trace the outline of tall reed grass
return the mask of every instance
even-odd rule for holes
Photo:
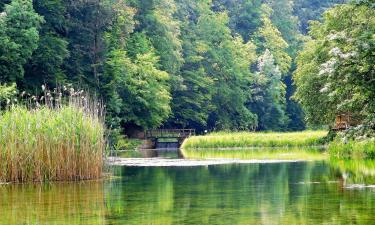
[[[8,109],[1,113],[0,122],[0,182],[28,182],[59,181],[95,179],[101,177],[103,164],[103,154],[105,146],[105,139],[104,135],[105,129],[103,121],[103,107],[79,93],[71,93],[69,97],[64,100],[59,93],[57,97],[53,98],[49,91],[37,100],[35,96],[28,105],[12,105]]]
[[[185,149],[213,149],[234,148],[238,148],[267,147],[302,147],[319,146],[324,144],[323,138],[327,135],[327,131],[305,131],[301,132],[277,133],[265,133],[261,132],[257,133],[253,132],[243,132],[227,133],[223,132],[215,133],[204,136],[195,136],[188,139],[183,143],[182,148]]]

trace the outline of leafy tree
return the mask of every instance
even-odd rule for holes
[[[121,50],[114,50],[108,58],[106,65],[108,76],[112,77],[111,83],[116,87],[113,99],[114,98],[122,102],[118,111],[122,119],[121,123],[133,123],[144,128],[152,128],[157,127],[163,123],[168,117],[170,113],[170,96],[167,82],[169,78],[168,73],[158,70],[155,66],[158,60],[158,59],[153,52],[137,56],[136,60],[133,62],[126,56],[126,52]]]
[[[62,67],[66,58],[69,57],[68,43],[65,37],[66,27],[66,21],[65,16],[66,10],[66,6],[62,0],[53,0],[49,1],[39,0],[34,0],[33,4],[36,12],[43,17],[45,21],[39,30],[40,36],[38,47],[34,52],[30,60],[26,65],[26,70],[25,79],[21,81],[19,86],[25,89],[33,90],[35,87],[39,87],[43,84],[47,84],[50,88],[57,84],[61,84],[65,82],[66,77]]]
[[[182,18],[193,18],[186,23],[188,31],[194,31],[184,43],[184,46],[188,56],[186,61],[191,65],[182,74],[189,77],[185,80],[190,81],[186,85],[191,91],[198,90],[205,97],[194,103],[186,98],[189,94],[188,92],[181,93],[182,95],[177,97],[176,102],[182,101],[186,103],[186,107],[180,106],[183,111],[175,114],[181,118],[186,118],[191,111],[182,108],[203,106],[205,113],[199,115],[195,122],[199,123],[204,126],[203,119],[206,119],[207,128],[212,129],[248,129],[256,125],[256,117],[244,106],[250,95],[247,89],[251,80],[251,74],[249,70],[251,62],[255,59],[255,47],[250,43],[244,43],[241,37],[234,38],[231,34],[231,31],[228,26],[229,20],[227,13],[215,13],[211,8],[211,1],[194,2],[183,8]],[[203,84],[197,85],[199,80],[204,78]],[[209,82],[213,85],[208,86]]]
[[[171,75],[171,79],[173,91],[179,88],[181,80],[179,72],[183,62],[182,49],[180,37],[180,22],[173,17],[177,9],[174,0],[139,0],[134,4],[137,9],[137,13],[135,18],[138,22],[136,27],[136,31],[145,33],[148,37],[160,58],[161,69],[167,72]]]
[[[374,9],[364,5],[347,4],[333,8],[325,13],[323,23],[315,22],[312,27],[310,34],[312,38],[306,45],[298,59],[298,68],[295,75],[297,87],[296,97],[302,104],[306,112],[307,118],[311,123],[328,124],[332,122],[335,115],[342,112],[348,112],[361,117],[366,117],[372,114],[375,108],[374,99],[374,92],[375,88],[374,53],[375,13]]]
[[[266,50],[263,55],[259,57],[257,66],[259,71],[256,74],[256,81],[253,85],[254,94],[253,101],[250,105],[250,109],[258,115],[259,124],[258,125],[258,129],[263,130],[279,130],[285,127],[287,120],[285,113],[285,86],[282,81],[282,76],[280,71],[270,51]]]
[[[168,82],[169,78],[169,74],[158,69],[159,58],[150,41],[144,33],[132,33],[135,23],[133,19],[135,14],[135,9],[128,6],[125,2],[122,1],[114,6],[115,16],[113,21],[112,30],[106,33],[106,41],[110,50],[105,63],[105,72],[101,82],[105,84],[103,91],[104,95],[109,101],[108,109],[109,113],[108,122],[111,126],[116,128],[120,125],[131,123],[144,128],[152,128],[160,126],[168,117],[170,113],[170,96]]]
[[[332,7],[333,7],[337,4],[341,4],[349,2],[351,0],[294,0],[294,9],[295,13],[298,17],[300,22],[301,30],[303,34],[307,34],[309,29],[309,23],[310,21],[314,21],[322,19],[321,15],[327,10]]]
[[[104,35],[112,20],[111,14],[112,10],[111,6],[114,2],[103,0],[91,0],[87,1],[79,0],[67,0],[69,1],[64,1],[66,9],[66,28],[65,32],[66,40],[68,43],[69,57],[64,62],[63,68],[66,74],[66,78],[71,82],[73,82],[90,89],[97,90],[100,85],[100,78],[103,73],[103,68],[106,52],[106,47],[104,39]]]
[[[5,6],[5,11],[0,14],[0,69],[1,73],[0,77],[3,82],[14,82],[23,78],[24,74],[24,69],[23,67],[30,58],[33,52],[38,46],[39,34],[38,29],[43,20],[34,10],[31,0],[13,0],[10,4]]]
[[[261,16],[262,12],[261,10],[262,0],[213,0],[213,10],[220,12],[228,11],[229,18],[229,26],[234,34],[240,34],[245,41],[249,41],[252,36],[261,25]]]
[[[305,129],[304,118],[303,112],[301,107],[295,100],[291,98],[295,91],[295,87],[293,84],[292,75],[296,69],[295,60],[297,53],[300,49],[304,42],[306,38],[302,35],[299,29],[299,19],[294,13],[294,1],[286,0],[266,0],[267,4],[272,8],[271,18],[272,22],[277,28],[280,32],[284,40],[288,43],[289,47],[285,50],[292,59],[292,63],[289,71],[285,74],[284,78],[284,82],[286,86],[286,112],[289,119],[289,122],[286,129],[291,130],[301,130]]]
[[[272,13],[272,9],[267,5],[263,5],[262,8],[263,13],[262,18],[262,26],[258,30],[255,37],[257,46],[258,48],[258,52],[262,52],[267,49],[271,52],[275,59],[276,63],[279,67],[281,72],[285,74],[289,71],[291,63],[291,58],[286,51],[289,46],[287,42],[283,39],[282,35],[279,30],[275,27],[270,18]]]

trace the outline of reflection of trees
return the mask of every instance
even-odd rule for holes
[[[375,219],[375,195],[371,189],[353,190],[343,189],[342,182],[335,183],[329,181],[340,181],[343,172],[354,174],[359,170],[367,173],[357,173],[357,177],[366,176],[372,168],[370,163],[365,163],[366,167],[360,164],[341,163],[315,162],[296,163],[237,165],[227,165],[185,168],[130,168],[114,167],[114,173],[121,178],[100,182],[88,182],[76,184],[59,183],[45,186],[27,185],[0,186],[0,224],[164,224],[312,224],[372,224]]]
[[[104,201],[103,182],[91,182],[81,183],[58,183],[47,185],[18,185],[0,186],[0,224],[8,225],[13,224],[17,225],[22,224],[67,224],[71,225],[80,224],[90,224],[94,225],[101,224],[105,224],[105,212]]]
[[[106,194],[116,198],[120,207],[115,207],[114,201],[108,207],[108,213],[113,221],[117,220],[124,221],[128,224],[283,224],[301,224],[344,223],[348,221],[364,224],[372,216],[370,212],[375,209],[375,197],[368,192],[364,191],[355,192],[342,190],[339,183],[329,182],[337,180],[337,170],[333,170],[325,162],[317,163],[309,163],[277,164],[227,165],[187,168],[129,168],[122,170],[125,180],[106,185]]]

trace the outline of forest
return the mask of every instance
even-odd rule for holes
[[[91,0],[0,0],[0,97],[2,108],[12,102],[16,93],[26,99],[40,94],[45,86],[51,89],[61,86],[83,89],[94,94],[106,104],[106,124],[110,129],[121,132],[129,128],[149,129],[154,128],[193,128],[201,132],[205,130],[258,130],[289,131],[302,130],[309,126],[330,125],[338,112],[353,112],[373,126],[375,105],[375,75],[374,71],[375,25],[374,3],[370,1],[319,0]]]

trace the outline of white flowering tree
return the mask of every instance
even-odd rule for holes
[[[258,128],[262,130],[281,130],[287,123],[287,117],[285,113],[286,104],[285,97],[286,92],[285,85],[282,81],[282,74],[273,56],[270,51],[267,49],[258,59],[258,71],[255,75],[255,81],[252,88],[253,92],[253,104],[250,104],[252,111],[258,115]]]
[[[297,91],[295,96],[301,103],[306,113],[308,121],[315,124],[326,124],[332,122],[336,114],[343,112],[348,112],[366,118],[375,112],[375,9],[366,4],[347,4],[338,6],[326,12],[322,23],[318,22],[313,23],[310,32],[311,38],[300,53],[297,62],[297,70],[294,76],[295,82],[297,86]]]

